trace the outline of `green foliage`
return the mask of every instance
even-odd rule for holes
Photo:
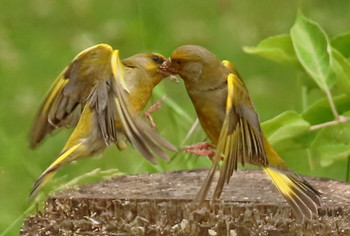
[[[273,144],[280,145],[280,150],[290,150],[294,148],[299,150],[300,158],[311,158],[319,167],[326,167],[350,159],[350,119],[345,115],[350,114],[350,100],[349,96],[350,86],[350,62],[348,58],[350,50],[350,33],[335,37],[331,44],[326,33],[319,24],[307,18],[299,12],[289,35],[279,35],[267,38],[255,47],[244,48],[246,52],[258,55],[283,64],[291,66],[314,81],[318,85],[318,89],[324,92],[325,97],[319,98],[310,105],[306,104],[301,112],[293,111],[285,112],[262,124],[264,130]],[[308,101],[311,91],[307,89],[306,94],[300,93],[304,96],[301,100]],[[300,89],[307,88],[305,80]],[[345,179],[350,173],[344,173]],[[301,141],[305,145],[297,145]],[[298,63],[301,67],[295,67]]]
[[[336,75],[337,82],[336,87],[342,92],[348,94],[346,95],[350,95],[350,82],[349,78],[350,72],[350,61],[341,53],[336,49],[333,48],[332,51],[333,65],[333,69]],[[350,41],[349,44],[347,45],[350,45]]]
[[[23,219],[27,213],[35,211],[33,205],[28,205],[27,198],[34,181],[53,160],[60,151],[72,130],[65,130],[50,137],[36,150],[29,150],[27,137],[34,115],[50,85],[56,77],[78,52],[97,43],[107,43],[120,50],[122,59],[137,52],[155,51],[169,56],[172,50],[182,44],[198,44],[206,47],[217,54],[219,58],[231,60],[243,77],[261,120],[269,119],[277,114],[283,113],[262,125],[275,141],[275,147],[291,168],[301,174],[341,179],[346,179],[347,160],[344,156],[330,151],[324,151],[324,158],[320,156],[322,143],[334,136],[340,139],[339,143],[345,147],[346,143],[340,134],[328,129],[318,135],[322,129],[313,131],[305,130],[307,124],[313,126],[335,119],[328,99],[308,75],[297,55],[290,35],[286,35],[295,19],[295,12],[300,8],[323,26],[326,32],[333,35],[350,30],[347,23],[350,1],[321,1],[317,0],[297,1],[287,1],[271,0],[267,5],[265,1],[228,0],[210,1],[196,0],[192,1],[160,0],[143,1],[77,0],[49,1],[2,0],[0,4],[0,99],[0,157],[0,235],[17,235]],[[41,207],[47,193],[60,187],[97,168],[101,169],[101,173],[78,182],[91,182],[106,177],[104,170],[117,169],[123,173],[157,172],[180,169],[209,167],[211,163],[206,157],[196,157],[179,152],[170,163],[161,162],[156,166],[149,163],[131,147],[122,152],[111,146],[98,157],[78,161],[64,167],[48,185],[40,199]],[[165,79],[157,87],[151,102],[155,102],[166,94],[168,98],[162,108],[153,115],[159,132],[177,146],[193,144],[205,140],[204,132],[198,126],[189,138],[185,138],[195,118],[195,113],[182,83],[177,84]],[[345,116],[350,108],[348,96],[348,58],[350,54],[349,33],[331,39],[332,51],[330,62],[337,79],[331,90],[338,113]],[[245,49],[285,65],[281,66],[242,52],[242,45],[251,45],[267,37],[258,46]],[[307,91],[305,97],[299,91]],[[314,83],[313,88],[305,85]]]
[[[297,112],[293,111],[287,111],[283,113],[270,120],[266,121],[262,124],[262,128],[265,134],[269,137],[269,141],[274,145],[286,139],[290,139],[303,133],[307,131],[310,127],[309,123],[302,118]]]
[[[340,160],[349,158],[350,154],[350,123],[345,123],[347,124],[342,124],[335,126],[326,127],[319,131],[316,136],[312,143],[311,148],[313,155],[317,155],[319,158],[321,166],[328,166]]]
[[[255,47],[243,47],[244,51],[248,53],[255,54],[265,57],[276,62],[283,63],[290,65],[297,66],[295,67],[300,67],[300,62],[299,62],[295,53],[290,35],[276,35],[278,36],[273,36],[266,39],[262,41]]]
[[[331,40],[332,47],[342,53],[344,57],[349,58],[350,56],[350,46],[349,48],[350,42],[350,32],[347,32],[347,33],[339,35],[335,37]]]
[[[334,81],[334,73],[331,67],[331,63],[330,56],[328,51],[330,46],[328,41],[328,37],[318,24],[308,19],[299,12],[296,21],[294,25],[291,29],[291,37],[294,48],[296,54],[298,59],[304,68],[311,77],[318,85],[321,89],[326,90],[333,85]]]
[[[335,118],[334,117],[331,110],[328,99],[326,98],[322,98],[310,105],[304,110],[301,113],[302,118],[304,119],[312,125],[315,125],[323,123],[331,120]],[[336,96],[332,98],[337,108],[337,111],[341,114],[343,114],[350,110],[350,101],[349,97],[345,94],[344,94]]]

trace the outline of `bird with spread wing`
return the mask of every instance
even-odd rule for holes
[[[121,150],[125,149],[128,141],[150,162],[155,163],[155,156],[168,160],[168,156],[165,150],[176,151],[175,147],[162,137],[138,115],[145,107],[151,96],[153,88],[164,78],[169,75],[158,68],[166,60],[162,55],[155,53],[141,53],[122,60],[119,59],[119,51],[112,49],[109,45],[101,44],[89,48],[78,54],[56,79],[40,108],[35,120],[30,136],[30,148],[36,148],[46,136],[59,129],[66,127],[74,127],[73,131],[65,145],[55,161],[41,174],[34,184],[29,199],[33,199],[38,192],[54,175],[60,167],[76,159],[95,155],[101,152],[110,145],[115,144]]]

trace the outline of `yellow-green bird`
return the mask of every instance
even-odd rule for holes
[[[210,187],[215,171],[220,169],[220,175],[213,195],[213,199],[219,198],[222,192],[224,184],[228,183],[233,173],[237,168],[238,163],[250,163],[261,167],[269,176],[275,185],[292,207],[298,219],[311,218],[317,211],[320,204],[320,193],[316,190],[305,180],[300,176],[288,169],[285,163],[271,146],[261,131],[259,119],[251,101],[248,91],[238,74],[230,62],[226,61],[221,61],[211,52],[201,46],[191,45],[185,45],[174,50],[170,59],[163,63],[161,67],[164,71],[179,75],[184,80],[185,86],[193,104],[202,127],[216,149],[215,154],[212,158],[213,165],[195,200],[200,202],[204,200]]]
[[[118,50],[113,50],[108,44],[98,44],[79,53],[57,78],[45,99],[36,117],[30,136],[30,147],[35,148],[48,135],[54,131],[63,127],[76,127],[55,161],[44,171],[36,181],[30,194],[30,200],[34,198],[37,193],[53,176],[61,166],[79,158],[92,156],[103,151],[109,145],[116,144],[120,150],[125,149],[129,140],[148,160],[154,163],[154,157],[159,156],[167,160],[169,158],[164,149],[175,151],[175,147],[156,133],[156,131],[143,121],[139,114],[145,107],[151,96],[153,88],[168,74],[158,69],[165,59],[162,55],[155,53],[140,53],[120,61]]]

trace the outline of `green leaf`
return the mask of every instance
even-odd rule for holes
[[[334,49],[332,49],[332,58],[333,58],[332,62],[332,66],[334,71],[336,75],[336,85],[339,90],[345,93],[350,94],[350,63],[338,50]]]
[[[318,124],[329,121],[334,120],[334,117],[332,111],[331,111],[328,99],[324,98],[314,103],[307,108],[300,116],[312,125]],[[350,111],[350,101],[349,96],[348,96],[344,94],[334,97],[333,100],[336,106],[339,113],[339,114],[344,115],[345,112]]]
[[[303,133],[308,130],[309,126],[310,126],[308,122],[301,118],[299,114],[294,111],[287,111],[269,120],[262,123],[262,128],[272,144],[275,144],[283,140],[291,138],[299,135]]]
[[[311,76],[321,89],[325,91],[333,85],[335,81],[334,74],[332,70],[331,63],[330,51],[331,49],[327,35],[317,23],[313,22],[304,16],[299,12],[295,23],[291,29],[291,36],[293,45],[297,56],[300,62],[309,75]]]
[[[350,57],[350,32],[337,36],[331,40],[331,45],[332,43],[333,48],[337,49],[343,56],[347,58]]]
[[[327,166],[333,164],[334,162],[348,158],[350,155],[350,125],[348,122],[347,124],[343,124],[335,126],[327,127],[323,128],[317,135],[314,141],[311,146],[313,154],[319,156],[320,160],[320,164],[323,166]]]
[[[273,36],[265,39],[259,43],[256,47],[243,47],[243,50],[248,53],[253,54],[259,55],[279,63],[291,65],[298,67],[300,67],[300,64],[296,56],[291,39],[290,35],[276,35],[278,36]]]

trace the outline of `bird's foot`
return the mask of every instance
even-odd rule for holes
[[[201,156],[208,156],[212,162],[215,155],[215,151],[214,151],[210,149],[215,148],[215,146],[211,144],[206,142],[201,142],[203,143],[193,144],[195,145],[186,146],[182,147],[182,149],[189,153],[196,154],[194,155]]]
[[[151,106],[150,106],[148,110],[144,113],[143,118],[148,119],[150,122],[150,126],[153,128],[157,127],[156,126],[156,125],[151,115],[154,111],[159,110],[161,108],[162,104],[166,98],[166,96],[164,96],[156,102]]]

